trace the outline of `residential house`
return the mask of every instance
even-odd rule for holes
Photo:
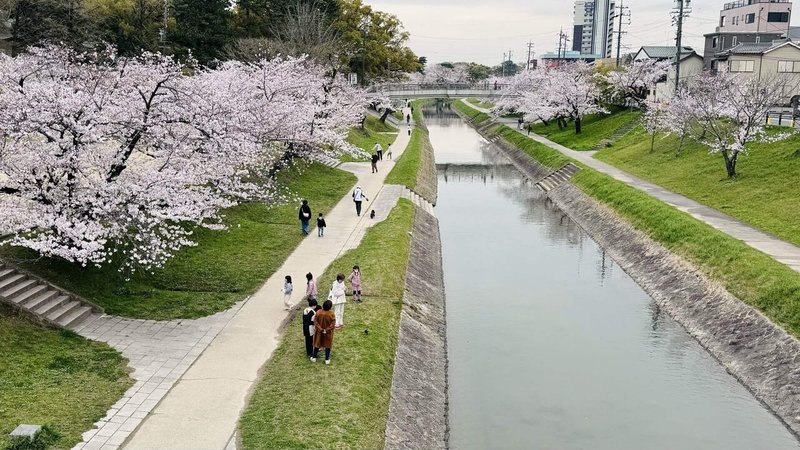
[[[714,55],[718,62],[718,70],[724,70],[743,77],[755,78],[765,83],[780,83],[782,91],[782,103],[796,106],[800,97],[800,44],[790,41],[784,40],[771,43],[762,43],[742,44]]]
[[[699,55],[690,47],[682,47],[680,62],[680,83],[685,84],[692,78],[703,72],[704,65],[703,58]],[[645,46],[640,49],[633,58],[634,61],[654,60],[661,61],[676,61],[677,48],[673,46]],[[675,92],[676,72],[676,66],[674,62],[665,79],[659,82],[649,90],[648,100],[655,101],[670,99]]]

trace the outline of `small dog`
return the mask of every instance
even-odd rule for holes
[[[376,215],[375,210],[371,210],[370,214],[370,218],[373,219],[374,219]]]

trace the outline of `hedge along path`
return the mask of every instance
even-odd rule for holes
[[[393,168],[395,163],[385,158],[379,165],[379,173],[372,175],[369,163],[346,163],[339,167],[355,174],[370,201],[364,204],[364,214],[358,218],[349,193],[330,211],[324,211],[328,226],[322,239],[312,232],[287,259],[284,263],[244,305],[127,441],[124,449],[183,448],[224,449],[233,439],[239,417],[245,407],[248,393],[258,378],[258,371],[271,356],[280,343],[283,326],[291,316],[284,310],[281,290],[285,275],[291,275],[295,285],[294,302],[299,302],[304,292],[304,276],[308,271],[318,275],[344,252],[357,247],[369,227],[386,217],[400,195],[400,188],[384,186],[385,175]],[[409,142],[407,133],[400,133],[393,146],[395,159],[402,154]],[[375,220],[369,218],[370,209],[376,209],[377,216]],[[323,295],[327,286],[320,284]]]

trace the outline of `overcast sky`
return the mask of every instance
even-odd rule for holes
[[[572,39],[574,0],[505,0],[501,2],[484,0],[364,0],[377,9],[397,15],[411,35],[410,46],[418,56],[426,56],[431,63],[447,61],[474,61],[493,66],[501,62],[504,52],[512,51],[514,62],[524,62],[527,57],[527,41],[533,41],[536,55],[557,49],[559,28],[563,27]],[[629,33],[623,37],[623,50],[634,51],[644,45],[675,45],[675,28],[671,26],[670,12],[674,2],[668,0],[625,0],[625,6],[630,6],[631,24],[625,28]],[[703,34],[713,32],[719,20],[719,12],[727,0],[693,0],[692,5],[693,11],[685,26],[684,41],[702,55],[703,49]]]

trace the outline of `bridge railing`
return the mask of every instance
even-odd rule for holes
[[[408,92],[431,91],[461,91],[465,90],[482,91],[501,91],[511,86],[507,84],[481,83],[398,83],[396,84],[384,84],[371,87],[370,90],[374,92]]]

